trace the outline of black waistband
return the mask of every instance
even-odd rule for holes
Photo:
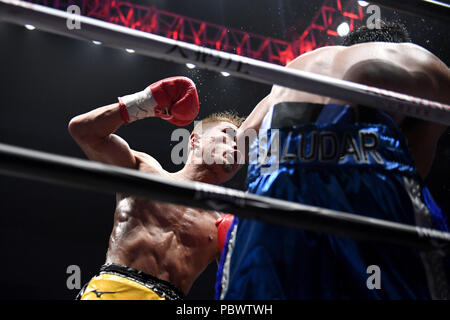
[[[324,104],[318,104],[298,102],[282,102],[274,105],[273,110],[271,122],[271,127],[277,128],[281,128],[292,127],[298,125],[302,125],[315,122],[318,117],[322,111]]]
[[[154,291],[157,294],[163,298],[170,300],[180,300],[184,298],[182,291],[170,283],[143,272],[130,267],[123,266],[118,264],[104,264],[100,269],[100,274],[114,274],[128,278],[134,281],[142,284]]]
[[[398,130],[397,125],[388,114],[383,111],[372,108],[359,105],[351,108],[347,105],[337,105],[333,104],[329,105],[317,104],[305,102],[282,102],[274,105],[270,125],[271,128],[287,128],[314,123],[318,120],[322,122],[332,122],[336,120],[349,123],[372,123],[383,124]]]

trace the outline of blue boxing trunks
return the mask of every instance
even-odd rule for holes
[[[250,193],[341,211],[373,218],[449,231],[446,219],[417,175],[405,138],[395,123],[386,113],[369,108],[291,102],[274,105],[266,116],[261,127],[259,136],[250,147],[247,182]],[[228,232],[217,275],[216,299],[449,299],[448,284],[449,259],[434,252],[428,253],[408,248],[317,233],[245,219],[235,218]]]

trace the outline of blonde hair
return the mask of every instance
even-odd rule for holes
[[[219,122],[228,122],[235,125],[238,129],[245,119],[241,117],[239,117],[236,113],[228,111],[224,111],[226,112],[220,112],[214,113],[203,119],[196,124],[192,132],[193,133],[197,133],[199,129],[200,128],[204,125],[208,123]]]

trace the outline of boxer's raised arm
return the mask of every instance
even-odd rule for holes
[[[118,136],[113,134],[121,125],[138,120],[150,117],[159,117],[179,126],[184,126],[193,121],[199,110],[199,105],[197,93],[194,83],[190,79],[183,77],[173,77],[156,82],[140,92],[119,98],[119,103],[105,106],[75,117],[69,122],[69,131],[74,139],[83,150],[89,159],[115,165],[131,168],[137,168],[135,152],[130,149],[128,143]]]
[[[120,114],[120,110],[119,103],[109,105],[95,109],[87,113],[74,117],[69,124],[69,131],[74,139],[84,152],[89,159],[115,165],[131,168],[136,168],[136,160],[127,142],[118,136],[113,134],[124,122]]]

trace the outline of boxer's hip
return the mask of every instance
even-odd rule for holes
[[[135,269],[115,264],[106,264],[101,267],[99,274],[91,279],[89,283],[85,285],[77,298],[81,300],[178,300],[183,298],[181,291],[171,284],[162,280]]]

